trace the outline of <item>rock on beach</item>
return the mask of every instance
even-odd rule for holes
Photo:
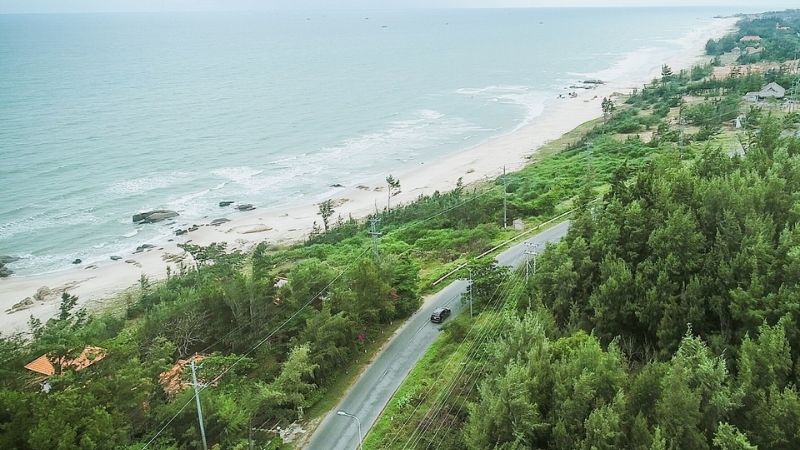
[[[132,217],[132,221],[135,223],[154,223],[158,222],[179,216],[177,212],[169,210],[154,210],[135,214]]]

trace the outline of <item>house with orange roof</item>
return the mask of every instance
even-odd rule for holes
[[[27,369],[38,374],[48,376],[52,376],[58,372],[71,368],[76,371],[80,371],[100,361],[106,357],[106,350],[100,347],[86,346],[77,358],[71,359],[64,357],[54,359],[46,354],[32,361],[24,366]]]

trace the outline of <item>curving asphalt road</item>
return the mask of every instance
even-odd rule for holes
[[[455,315],[463,308],[460,299],[462,293],[466,292],[468,284],[467,280],[456,280],[427,301],[422,308],[413,315],[354,384],[334,410],[328,413],[315,432],[305,449],[310,450],[350,450],[357,449],[359,444],[358,425],[355,419],[337,415],[336,411],[342,410],[357,417],[361,424],[361,431],[365,435],[377,419],[385,406],[414,366],[419,361],[438,335],[441,325],[432,324],[429,319],[431,312],[437,307],[450,307]],[[569,222],[565,221],[529,238],[498,255],[497,259],[500,264],[516,267],[524,264],[526,258],[525,251],[531,247],[527,243],[539,245],[539,252],[547,243],[559,241],[567,233]]]

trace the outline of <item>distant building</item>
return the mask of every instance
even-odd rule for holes
[[[780,99],[784,98],[786,93],[786,89],[774,82],[772,82],[763,88],[759,94],[760,98],[775,98]]]
[[[759,42],[763,39],[759,36],[753,35],[746,35],[748,36],[743,36],[740,40],[740,42]]]
[[[745,95],[745,99],[752,102],[761,100],[770,99],[783,99],[786,93],[786,89],[774,82],[772,82],[765,86],[761,91],[755,92],[750,92]]]
[[[745,49],[746,54],[749,55],[758,54],[763,52],[763,49],[761,48],[754,47],[750,46]]]

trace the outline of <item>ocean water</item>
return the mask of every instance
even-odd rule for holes
[[[219,200],[250,202],[262,209],[313,202],[332,194],[331,184],[369,183],[520,127],[541,113],[544,101],[575,81],[595,75],[615,77],[643,69],[643,58],[685,48],[691,31],[723,11],[708,9],[543,9],[539,10],[457,10],[372,12],[92,14],[80,15],[0,15],[0,253],[24,257],[10,267],[23,276],[66,268],[77,257],[86,263],[129,252],[142,243],[168,239],[174,226],[132,224],[132,213],[161,207],[180,211],[179,225],[219,216]]]

